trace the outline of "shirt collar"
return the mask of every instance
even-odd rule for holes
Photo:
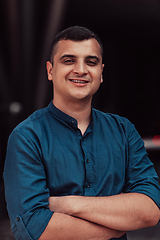
[[[54,116],[55,117],[61,121],[64,122],[70,126],[75,128],[76,127],[77,129],[77,120],[74,118],[66,114],[60,110],[56,107],[55,106],[52,101],[51,101],[49,105],[48,106],[50,111]],[[92,128],[94,123],[93,116],[94,115],[93,112],[94,112],[93,109],[93,107],[91,111],[92,117],[92,118],[91,122],[89,126]]]

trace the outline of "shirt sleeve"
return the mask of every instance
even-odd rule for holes
[[[144,194],[150,197],[158,206],[160,209],[160,188],[158,180],[159,180],[153,164],[148,157],[148,155],[145,148],[144,143],[139,134],[135,128],[131,123],[131,129],[130,133],[128,137],[128,156],[126,172],[126,181],[125,192],[135,192]]]
[[[49,190],[47,186],[46,176],[44,166],[42,162],[42,155],[39,142],[35,135],[32,139],[26,134],[22,134],[21,132],[14,130],[11,135],[9,139],[8,144],[5,164],[3,178],[4,176],[5,191],[5,195],[7,204],[7,208],[8,212],[10,218],[12,231],[16,239],[25,240],[38,239],[45,229],[49,221],[52,216],[53,212],[49,210],[48,205],[49,194]]]

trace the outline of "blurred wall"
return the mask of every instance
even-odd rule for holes
[[[87,0],[47,0],[43,1],[37,0],[1,0],[0,3],[0,171],[2,175],[4,161],[8,136],[15,126],[38,108],[44,107],[52,100],[52,84],[47,80],[45,67],[45,63],[49,57],[51,42],[57,32],[67,27],[74,25],[80,25],[85,26],[96,32],[102,40],[104,47],[104,61],[105,65],[104,74],[104,82],[95,96],[93,102],[93,106],[101,110],[118,114],[128,118],[136,127],[142,137],[151,137],[160,134],[160,113],[159,109],[160,97],[159,91],[160,87],[160,13],[160,0]]]

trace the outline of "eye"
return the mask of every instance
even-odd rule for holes
[[[74,63],[74,59],[63,59],[62,63],[67,64],[65,65],[70,65]]]
[[[89,66],[93,66],[97,65],[97,61],[95,60],[87,60],[86,62]]]

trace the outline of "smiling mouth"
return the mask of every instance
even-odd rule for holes
[[[69,79],[71,82],[78,83],[82,84],[90,82],[87,80],[83,80],[73,79]]]

